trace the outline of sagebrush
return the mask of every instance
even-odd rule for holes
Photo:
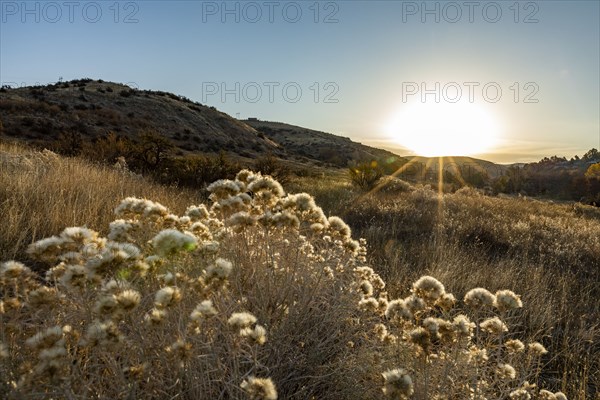
[[[522,305],[520,297],[509,290],[491,293],[482,288],[472,289],[459,303],[437,279],[427,275],[415,282],[407,298],[390,299],[383,279],[369,266],[365,240],[353,240],[349,226],[339,217],[327,217],[309,193],[286,194],[281,185],[270,177],[243,170],[232,180],[220,180],[209,186],[210,203],[189,206],[181,216],[159,203],[136,197],[125,198],[114,210],[116,219],[109,224],[106,235],[85,227],[73,227],[29,245],[28,255],[48,267],[43,279],[20,262],[8,261],[0,266],[1,395],[8,398],[242,398],[269,399],[282,398],[359,399],[380,398],[463,398],[562,399],[566,396],[535,387],[546,351],[540,343],[524,343],[507,327]]]

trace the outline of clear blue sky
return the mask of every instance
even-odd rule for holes
[[[448,103],[442,88],[450,82],[460,83],[463,99],[468,95],[464,82],[475,82],[473,101],[491,115],[501,131],[494,147],[474,155],[501,162],[536,160],[547,155],[573,156],[600,145],[600,1],[480,1],[469,7],[465,2],[349,1],[238,1],[178,1],[16,2],[1,0],[0,5],[0,81],[4,84],[31,85],[85,77],[128,83],[139,88],[174,92],[242,118],[253,117],[295,124],[347,136],[355,140],[396,150],[401,154],[411,153],[386,130],[386,122],[406,109],[408,103],[402,100],[408,84],[415,83],[433,90],[439,82],[441,101]],[[502,90],[502,96],[494,104],[482,95],[482,87],[488,83]],[[420,103],[432,103],[436,95],[427,95]],[[537,103],[524,102],[528,93]]]

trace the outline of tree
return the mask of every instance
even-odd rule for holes
[[[582,160],[590,161],[595,160],[600,160],[600,153],[597,149],[593,148],[586,153],[585,154],[582,158]]]
[[[56,146],[57,151],[67,156],[77,156],[81,151],[83,147],[83,141],[81,133],[76,129],[70,129],[60,134]]]
[[[132,148],[130,141],[127,138],[119,136],[111,131],[104,136],[100,138],[93,143],[88,144],[84,150],[85,156],[95,160],[112,164],[119,157],[127,157]]]
[[[170,159],[166,163],[169,169],[169,178],[171,182],[175,181],[181,185],[197,188],[202,187],[215,181],[221,179],[233,179],[241,167],[238,163],[229,160],[224,152],[221,152],[217,155],[211,156],[191,155]]]
[[[152,130],[148,130],[140,133],[140,143],[134,146],[132,153],[133,158],[134,158],[143,164],[141,168],[148,170],[155,170],[162,166],[163,161],[168,158],[170,152],[174,146],[169,139]]]

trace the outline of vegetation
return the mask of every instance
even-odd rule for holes
[[[577,156],[569,160],[558,157],[545,158],[537,163],[526,164],[522,167],[511,167],[506,174],[498,178],[492,182],[495,191],[502,193],[525,193],[531,196],[542,196],[559,199],[580,201],[589,204],[600,205],[600,177],[594,173],[596,163],[600,162],[600,155],[596,149],[592,149],[585,154],[581,158]]]
[[[351,180],[353,184],[360,188],[365,190],[369,190],[374,187],[383,175],[383,171],[375,160],[371,162],[364,162],[350,167],[348,171]]]
[[[85,226],[103,232],[112,218],[111,214],[115,204],[127,196],[133,196],[154,199],[181,213],[189,204],[200,201],[200,193],[179,188],[175,190],[167,186],[160,185],[129,172],[120,170],[111,166],[95,165],[77,158],[63,158],[49,151],[40,152],[28,150],[23,147],[0,142],[0,197],[0,212],[4,217],[4,222],[0,231],[0,260],[15,259],[31,262],[25,255],[25,249],[32,242],[59,232],[66,226]]]
[[[296,169],[299,164],[309,169],[352,167],[356,184],[366,190],[375,185],[378,174],[391,175],[400,172],[399,177],[410,182],[438,185],[440,170],[426,162],[413,162],[383,150],[369,147],[342,137],[282,123],[253,120],[239,121],[214,109],[170,93],[133,89],[125,85],[86,78],[50,85],[19,88],[4,87],[0,92],[0,134],[69,156],[81,156],[112,165],[121,156],[132,171],[149,175],[161,182],[165,181],[204,186],[213,180],[193,179],[187,174],[189,170],[197,170],[196,156],[211,157],[223,150],[230,164],[242,163],[254,169],[267,170],[281,180],[288,180],[288,171]],[[453,192],[464,186],[480,188],[490,193],[516,194],[564,200],[573,200],[592,205],[600,205],[600,178],[593,171],[593,165],[600,162],[600,153],[594,148],[585,154],[568,159],[556,156],[545,158],[536,163],[506,167],[478,160],[447,164],[442,173],[444,192]],[[231,177],[231,171],[226,174],[215,178]],[[377,162],[376,170],[368,165]]]
[[[469,188],[448,194],[386,178],[368,194],[336,176],[295,179],[286,184],[288,192],[308,191],[312,194],[288,195],[274,179],[247,171],[208,186],[209,199],[198,193],[158,186],[130,172],[2,145],[0,211],[9,222],[0,239],[3,261],[0,268],[0,398],[278,398],[360,399],[393,398],[457,398],[566,399],[595,398],[599,384],[598,275],[600,268],[600,211],[594,207],[551,203],[519,198],[489,197]]]
[[[254,170],[263,174],[268,175],[272,177],[282,184],[287,182],[289,179],[291,174],[291,170],[276,157],[273,154],[269,153],[265,155],[258,158],[255,162],[253,166]]]

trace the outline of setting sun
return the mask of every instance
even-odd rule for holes
[[[419,155],[431,157],[436,156],[463,156],[481,153],[491,149],[496,144],[499,133],[499,124],[488,110],[479,105],[467,102],[451,103],[443,102],[437,103],[415,102],[406,104],[387,124],[386,129],[392,140]]]

